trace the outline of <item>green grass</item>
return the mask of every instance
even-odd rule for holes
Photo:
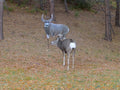
[[[119,90],[120,88],[120,72],[118,70],[114,70],[106,69],[99,71],[98,71],[94,67],[90,69],[92,70],[87,70],[87,73],[86,70],[72,71],[60,71],[56,69],[53,69],[46,74],[45,74],[46,72],[31,73],[20,68],[18,69],[12,68],[8,68],[0,69],[0,72],[3,72],[0,75],[0,86],[1,90],[6,89],[12,90],[27,89],[38,90],[36,89],[42,88],[47,89],[47,88],[63,90],[64,89],[69,89],[71,90],[76,89],[83,90],[87,89],[94,90],[98,89],[103,90],[108,90],[112,89],[115,90]],[[95,66],[98,68],[100,67]]]

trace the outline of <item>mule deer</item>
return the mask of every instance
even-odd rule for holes
[[[72,51],[72,56],[73,60],[72,63],[73,61],[72,65],[73,63],[72,68],[74,68],[74,59],[75,55],[76,43],[71,39],[67,39],[63,38],[63,35],[59,34],[57,38],[57,40],[51,42],[52,45],[56,45],[60,50],[61,48],[61,50],[63,54],[63,67],[65,64],[65,53],[66,53],[68,57],[67,61],[68,59],[67,64],[68,62],[67,70],[69,70],[69,62],[70,54]]]
[[[53,19],[53,14],[51,14],[51,18],[48,20],[46,20],[42,17],[44,16],[42,13],[41,19],[44,23],[44,30],[45,30],[48,42],[48,48],[49,46],[49,40],[50,36],[54,37],[52,36],[58,36],[56,35],[61,34],[65,37],[65,36],[69,31],[69,30],[68,26],[67,26],[63,24],[57,24],[51,23]]]

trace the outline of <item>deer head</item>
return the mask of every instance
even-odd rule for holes
[[[41,19],[44,23],[44,27],[47,28],[52,21],[53,19],[53,14],[51,14],[51,18],[47,20],[44,19],[44,15],[42,13]]]

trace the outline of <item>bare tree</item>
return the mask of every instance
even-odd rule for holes
[[[9,15],[8,5],[7,4],[6,0],[2,0],[4,1],[4,6],[5,6],[7,10],[7,14]]]
[[[18,6],[21,6],[22,2],[22,0],[16,0],[18,4]]]
[[[110,41],[112,41],[112,33],[111,35],[112,28],[111,21],[110,8],[110,4],[109,0],[105,0],[105,40]]]
[[[40,0],[40,9],[44,10],[44,6],[45,6],[44,0]]]
[[[117,4],[116,10],[116,14],[115,21],[115,25],[120,27],[120,0],[116,0],[116,6]]]
[[[0,40],[3,40],[3,4],[4,0],[0,0]]]
[[[50,6],[50,15],[54,14],[53,15],[53,20],[55,20],[55,18],[54,11],[55,13],[54,8],[54,0],[49,0]]]
[[[65,12],[68,12],[68,9],[67,0],[64,0],[65,8]]]

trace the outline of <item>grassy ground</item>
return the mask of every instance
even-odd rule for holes
[[[57,21],[54,23],[62,23],[67,25],[70,27],[70,31],[66,38],[71,38],[75,40],[77,44],[77,47],[75,61],[75,69],[71,69],[71,62],[70,65],[70,71],[65,70],[68,67],[62,67],[62,53],[57,47],[51,46],[49,50],[47,48],[47,42],[45,34],[43,27],[43,23],[41,21],[41,14],[39,13],[35,14],[27,13],[24,11],[16,9],[8,15],[5,10],[4,15],[4,35],[5,39],[2,41],[0,41],[0,90],[119,90],[120,88],[120,36],[120,32],[119,28],[118,28],[113,25],[116,34],[115,35],[112,42],[108,42],[104,40],[104,14],[101,12],[95,14],[91,12],[83,11],[71,11],[69,14],[65,14],[63,8],[58,8],[56,11],[56,15]],[[76,17],[76,12],[79,14]],[[51,38],[51,42],[52,40],[55,38]]]

